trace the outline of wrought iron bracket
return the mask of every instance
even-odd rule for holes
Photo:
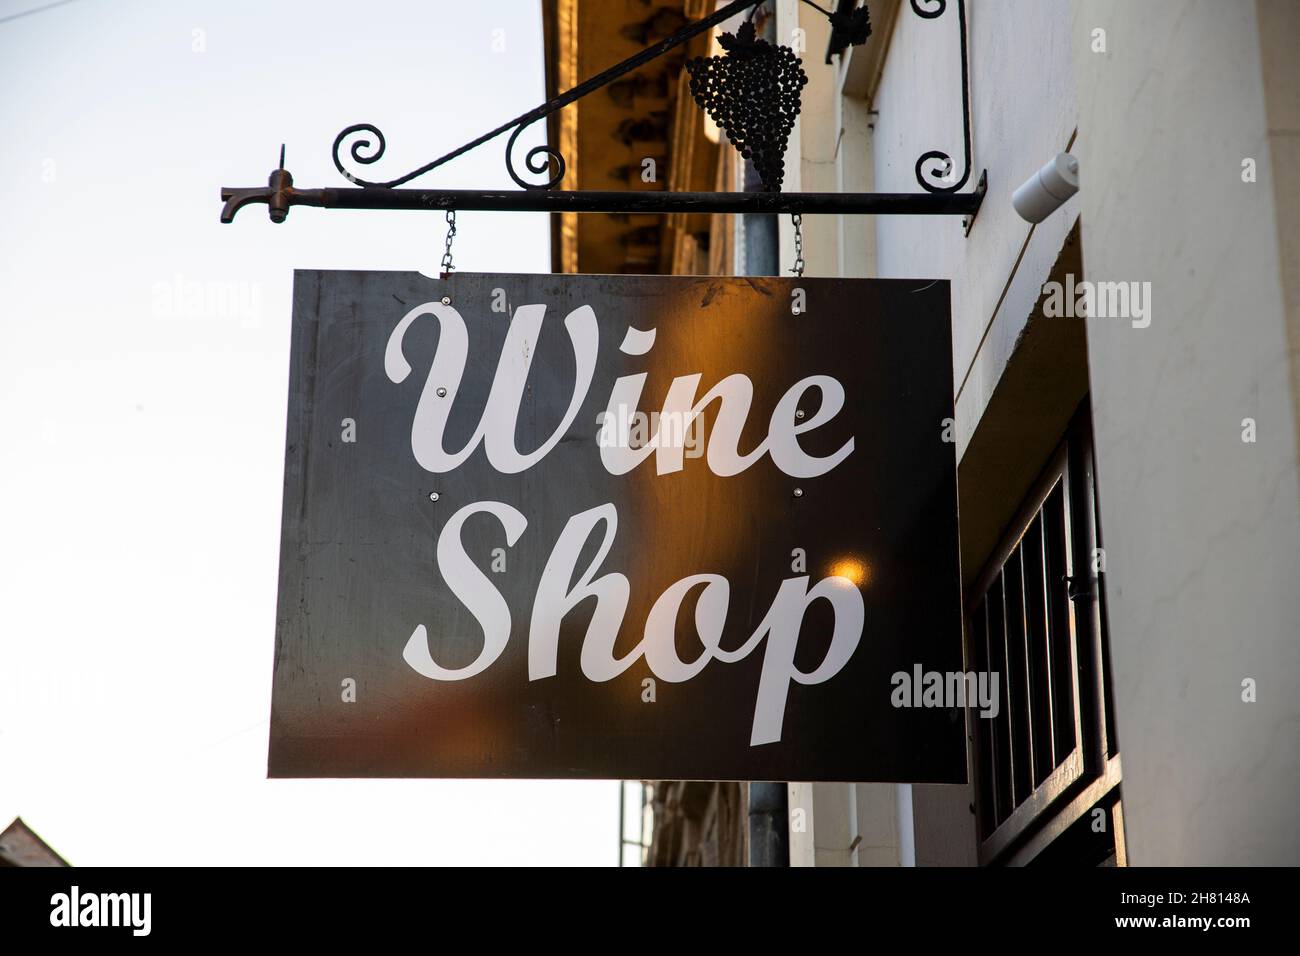
[[[983,187],[964,193],[837,193],[593,191],[441,190],[372,187],[350,188],[294,189],[289,173],[277,169],[270,186],[223,190],[222,222],[230,222],[239,208],[251,203],[268,203],[272,220],[282,222],[289,206],[297,205],[336,209],[398,210],[517,211],[651,214],[690,213],[714,213],[843,214],[973,216],[985,196]]]
[[[751,15],[766,0],[735,0],[558,96],[430,162],[388,181],[370,181],[350,172],[343,160],[344,149],[355,163],[364,166],[377,162],[387,150],[383,133],[369,122],[348,126],[335,137],[332,153],[336,169],[354,186],[341,188],[297,189],[284,165],[284,150],[265,187],[223,187],[221,221],[229,224],[244,205],[266,203],[271,221],[283,222],[294,205],[339,209],[532,211],[671,214],[679,212],[914,215],[959,215],[967,232],[986,194],[987,176],[983,173],[972,191],[961,192],[971,178],[971,138],[965,0],[956,0],[960,35],[964,153],[965,166],[958,180],[950,155],[940,150],[926,151],[916,161],[915,172],[922,193],[694,193],[644,190],[602,191],[556,189],[566,173],[566,160],[554,146],[539,145],[527,152],[524,161],[528,171],[546,179],[531,183],[520,177],[511,159],[518,138],[527,127],[748,9]],[[399,187],[508,132],[505,156],[506,170],[521,190],[436,190]],[[839,0],[833,12],[803,0],[829,17],[833,29],[826,57],[864,41],[871,31],[864,8],[856,7],[855,0]],[[909,0],[916,14],[929,21],[944,14],[948,0]]]

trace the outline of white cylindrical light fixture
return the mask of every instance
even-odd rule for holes
[[[1014,192],[1012,202],[1016,212],[1029,223],[1040,223],[1078,191],[1079,186],[1077,158],[1068,153],[1061,153],[1048,162]]]

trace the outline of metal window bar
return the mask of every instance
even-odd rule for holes
[[[619,800],[619,834],[618,863],[619,867],[628,866],[627,855],[630,848],[635,848],[635,866],[645,866],[649,847],[647,820],[649,809],[649,794],[651,785],[641,781],[620,781]],[[634,798],[637,804],[636,821],[630,833],[627,811],[628,805],[628,790],[631,786],[636,792]]]

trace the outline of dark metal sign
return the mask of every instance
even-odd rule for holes
[[[898,690],[898,675],[960,673],[962,662],[948,284],[943,281],[456,274],[443,282],[407,273],[305,271],[296,274],[281,563],[269,769],[272,776],[566,777],[962,782],[965,778],[964,723],[958,710]]]

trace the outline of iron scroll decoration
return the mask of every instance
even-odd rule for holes
[[[915,175],[918,182],[926,191],[938,193],[955,193],[962,189],[970,179],[972,170],[967,38],[965,0],[956,0],[959,25],[960,59],[964,156],[964,169],[959,181],[944,183],[952,177],[953,161],[949,154],[940,150],[931,150],[924,153],[916,160]],[[942,16],[946,10],[947,0],[909,0],[914,11],[922,19],[932,20]],[[938,167],[926,168],[926,163],[938,162]],[[933,182],[927,177],[927,172],[938,180]]]
[[[747,10],[751,19],[766,0],[733,0],[707,16],[693,22],[543,104],[392,180],[365,179],[352,170],[376,164],[388,148],[383,132],[371,122],[349,125],[333,141],[332,159],[340,175],[359,189],[299,189],[281,162],[265,187],[223,188],[222,222],[230,222],[244,204],[266,202],[273,222],[283,222],[293,205],[377,209],[488,209],[669,212],[680,211],[870,213],[964,216],[967,230],[987,191],[984,175],[972,192],[960,192],[971,179],[971,133],[965,0],[956,0],[960,44],[964,166],[960,179],[953,180],[953,161],[948,153],[937,149],[922,153],[914,166],[921,193],[781,193],[785,145],[800,107],[800,92],[807,79],[798,56],[790,47],[758,39],[749,21],[719,39],[726,56],[687,58],[692,96],[726,133],[738,150],[753,161],[763,183],[762,193],[683,193],[635,190],[616,192],[556,190],[566,176],[567,162],[560,150],[547,144],[532,147],[523,158],[526,174],[543,178],[530,182],[515,166],[515,150],[522,133],[543,119]],[[524,192],[397,188],[506,133],[505,161],[507,174]],[[831,26],[826,61],[867,40],[872,29],[863,0],[836,0],[833,10],[800,0],[827,17]],[[943,16],[949,0],[909,0],[915,14],[928,21]]]
[[[724,57],[698,57],[685,62],[692,79],[691,91],[697,103],[710,114],[746,158],[752,158],[767,191],[779,191],[783,176],[783,150],[799,108],[799,89],[808,82],[797,54],[789,47],[756,38],[752,18],[731,34],[723,34],[719,41],[726,53]],[[383,157],[387,145],[382,132],[371,123],[354,124],[341,131],[333,142],[333,165],[352,183],[365,187],[393,188],[406,183],[510,129],[504,157],[507,172],[515,183],[524,189],[552,189],[563,181],[568,165],[559,149],[545,144],[531,148],[523,161],[531,174],[547,174],[543,182],[528,182],[517,172],[513,160],[516,143],[526,129],[555,111],[749,7],[752,14],[766,0],[737,0],[709,17],[690,24],[637,56],[589,80],[567,94],[511,121],[469,144],[391,181],[368,181],[348,171],[340,156],[348,137],[363,134],[352,141],[349,152],[356,164],[371,165]],[[952,159],[945,151],[929,150],[915,162],[916,181],[929,192],[956,193],[970,180],[971,157],[965,0],[957,0],[960,34],[963,128],[965,166],[960,180],[951,181]],[[867,8],[841,2],[840,9],[831,12],[804,0],[829,18],[836,38],[845,46],[863,44],[872,32]],[[948,0],[909,0],[916,15],[931,21],[945,14]]]
[[[528,183],[515,171],[512,157],[513,147],[524,129],[568,105],[736,15],[761,4],[766,0],[734,0],[712,14],[687,25],[635,55],[585,81],[572,89],[435,160],[392,180],[382,182],[365,180],[349,172],[339,156],[346,139],[356,133],[374,135],[375,143],[366,138],[354,140],[350,149],[353,160],[362,165],[374,164],[383,156],[386,144],[382,132],[372,124],[364,123],[347,127],[336,136],[333,146],[333,161],[340,173],[354,184],[364,187],[393,188],[404,184],[510,130],[505,155],[506,170],[513,180],[524,189],[550,190],[562,181],[567,165],[561,153],[553,147],[546,145],[535,147],[526,155],[525,162],[530,172],[542,174],[553,161],[558,169],[542,183]],[[541,156],[547,157],[545,165],[538,161]]]
[[[355,185],[372,188],[396,188],[428,172],[509,128],[512,123],[430,163],[393,180],[382,182],[364,180],[348,171],[340,157],[340,153],[349,137],[353,137],[349,151],[352,158],[356,163],[364,165],[375,163],[384,155],[386,144],[382,131],[371,123],[361,123],[348,126],[335,137],[332,152],[333,162],[339,173]],[[564,157],[559,150],[544,144],[535,147],[528,152],[525,159],[526,166],[533,173],[546,173],[551,160],[555,162],[557,170],[544,183],[528,183],[516,173],[512,160],[514,146],[521,133],[541,117],[530,117],[516,125],[507,142],[505,161],[507,171],[515,183],[526,189],[551,189],[563,180],[567,167]],[[539,157],[548,157],[539,162]]]
[[[514,182],[521,187],[527,189],[551,189],[562,181],[566,172],[567,164],[563,155],[559,150],[546,144],[535,146],[526,154],[525,165],[530,172],[537,174],[546,173],[552,160],[556,165],[556,170],[544,183],[538,184],[525,182],[515,171],[512,161],[513,150],[518,137],[531,123],[517,126],[508,139],[505,154],[506,169]]]

